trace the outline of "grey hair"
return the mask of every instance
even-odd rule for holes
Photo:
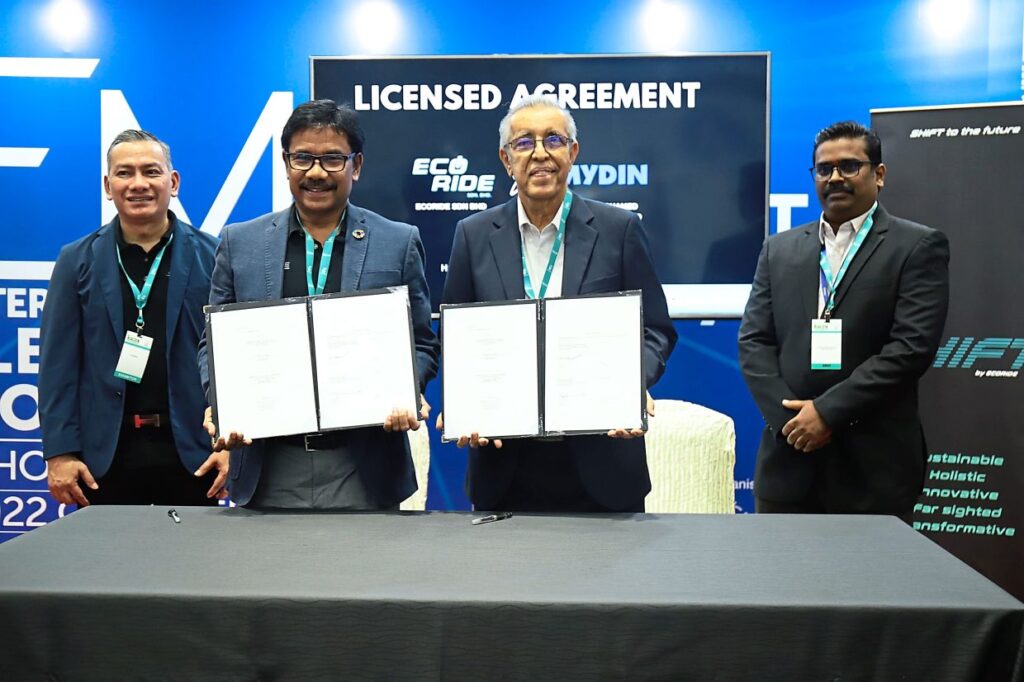
[[[577,129],[575,121],[572,115],[565,107],[561,106],[554,95],[534,93],[526,96],[511,105],[508,111],[499,124],[499,148],[503,147],[510,142],[511,134],[511,119],[515,113],[525,108],[538,107],[548,107],[557,109],[562,112],[565,119],[566,131],[571,140],[577,140]]]
[[[170,147],[167,144],[148,131],[133,129],[127,129],[118,134],[113,140],[107,150],[106,156],[108,172],[110,168],[113,149],[120,144],[134,142],[155,142],[161,147],[169,170],[173,170]]]

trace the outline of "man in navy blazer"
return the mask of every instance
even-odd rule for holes
[[[41,324],[41,352],[39,374],[39,407],[50,492],[64,504],[215,504],[227,472],[224,455],[211,456],[209,439],[199,423],[206,404],[195,355],[204,326],[202,310],[208,295],[216,240],[177,219],[168,209],[171,196],[177,196],[180,178],[172,166],[169,147],[147,131],[127,130],[116,136],[107,153],[108,173],[103,180],[106,193],[118,211],[114,221],[62,248],[52,274]],[[144,367],[124,362],[124,354],[152,344]]]
[[[886,176],[878,134],[855,122],[840,122],[820,131],[814,141],[812,173],[822,208],[821,219],[769,238],[762,249],[739,334],[739,360],[744,377],[765,421],[755,472],[755,494],[758,513],[889,513],[909,521],[924,482],[926,446],[918,409],[918,380],[934,360],[946,318],[949,290],[949,243],[940,231],[889,214],[877,200]],[[813,351],[812,325],[825,330],[833,338],[842,339],[833,362]]]
[[[642,289],[646,384],[650,388],[662,374],[677,337],[668,312],[664,294],[654,269],[645,235],[637,214],[575,195],[565,222],[563,248],[556,247],[561,208],[566,197],[568,175],[580,149],[573,117],[550,96],[535,95],[514,103],[499,126],[499,157],[518,187],[518,198],[461,220],[456,228],[443,296],[445,304],[526,299],[525,262],[532,290],[539,296],[569,296]],[[585,512],[644,511],[644,499],[651,488],[642,431],[618,429],[601,436],[574,436],[558,440],[540,439],[494,440],[473,433],[459,439],[459,446],[470,445],[466,492],[476,509]],[[550,261],[555,262],[549,277],[544,276]],[[653,414],[653,402],[648,398],[648,411]]]
[[[364,137],[356,112],[326,99],[297,106],[282,132],[283,157],[294,202],[288,209],[224,228],[216,257],[210,300],[212,305],[381,288],[402,285],[408,286],[413,324],[416,363],[420,392],[437,371],[438,342],[431,328],[429,295],[424,272],[424,251],[416,226],[395,222],[349,203],[350,190],[362,171]],[[376,510],[394,509],[417,488],[406,430],[419,428],[418,415],[398,411],[382,416],[385,428],[371,427],[300,436],[250,440],[240,433],[221,434],[215,447],[231,448],[229,490],[235,503],[260,508]],[[206,339],[199,349],[204,389],[209,389]],[[311,259],[312,273],[306,276],[307,259]],[[212,436],[214,424],[206,422]]]

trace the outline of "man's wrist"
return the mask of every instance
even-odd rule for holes
[[[830,421],[820,409],[819,404],[816,400],[810,400],[811,404],[817,415],[819,419],[827,430],[831,431],[831,426]]]
[[[71,458],[81,460],[81,455],[80,451],[72,451],[50,455],[44,455],[44,459],[48,461],[60,458]]]

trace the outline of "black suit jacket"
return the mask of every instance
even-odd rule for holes
[[[761,499],[781,502],[802,500],[816,487],[829,512],[907,513],[923,488],[925,443],[918,412],[918,379],[931,364],[941,339],[948,303],[948,242],[942,232],[889,215],[880,204],[874,215],[874,224],[836,291],[833,317],[843,321],[842,370],[834,371],[810,370],[810,320],[817,316],[820,244],[817,221],[769,238],[762,249],[739,333],[739,358],[745,380],[765,420],[755,474],[755,493]],[[787,444],[780,430],[796,413],[781,406],[784,398],[813,399],[817,411],[833,430],[832,444],[812,453],[800,453]]]
[[[644,317],[644,366],[648,388],[660,378],[677,339],[638,215],[576,195],[565,226],[562,295],[567,296],[641,289]],[[516,198],[504,204],[470,216],[457,224],[442,301],[446,304],[525,299],[522,271],[521,241]],[[609,509],[623,509],[641,502],[651,488],[643,439],[617,440],[602,436],[576,436],[567,438],[585,488],[593,498]],[[490,447],[470,450],[466,492],[476,509],[491,509],[507,490],[515,470],[517,453],[532,446],[532,440],[506,440],[499,452]]]

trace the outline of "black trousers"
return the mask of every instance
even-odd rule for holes
[[[219,501],[215,498],[207,498],[206,493],[216,476],[216,470],[199,479],[186,470],[177,453],[170,426],[146,427],[139,429],[126,426],[121,429],[117,448],[110,468],[97,482],[100,489],[92,490],[82,484],[83,492],[91,504],[193,506],[215,506]]]
[[[567,513],[611,513],[616,512],[641,513],[645,511],[643,498],[624,509],[609,509],[593,499],[583,486],[574,457],[563,440],[547,441],[535,440],[528,443],[515,455],[517,459],[516,469],[511,485],[495,506],[495,511]]]

